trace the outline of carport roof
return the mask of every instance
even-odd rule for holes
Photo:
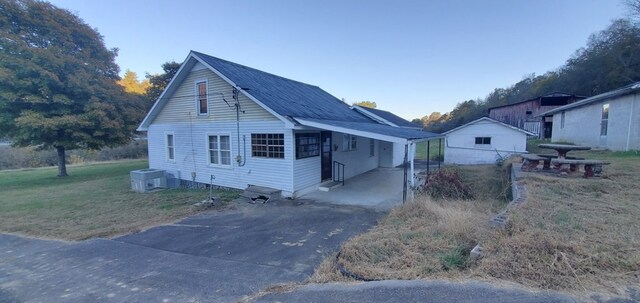
[[[391,142],[407,144],[409,142],[425,141],[431,139],[443,138],[441,134],[428,132],[416,129],[396,127],[392,126],[375,123],[362,122],[342,121],[327,120],[303,118],[294,118],[298,123],[305,126],[334,131]]]

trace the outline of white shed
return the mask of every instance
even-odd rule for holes
[[[499,157],[506,157],[514,153],[522,153],[526,152],[526,145],[527,135],[533,136],[534,134],[524,130],[498,121],[487,117],[483,117],[443,133],[446,137],[445,141],[444,160],[445,164],[484,164],[495,163]]]

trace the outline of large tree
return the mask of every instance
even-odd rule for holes
[[[138,81],[137,75],[138,74],[130,70],[127,70],[121,80],[118,81],[118,84],[122,86],[126,92],[131,94],[142,95],[146,94],[150,86],[149,80],[145,79],[141,81]]]
[[[374,108],[374,110],[377,106],[376,102],[370,101],[358,101],[360,102],[355,102],[351,105],[356,105],[369,108]]]
[[[139,101],[133,99],[117,84],[119,68],[114,61],[117,54],[117,49],[107,49],[100,34],[75,15],[50,3],[33,0],[0,0],[0,134],[9,137],[14,146],[37,146],[43,149],[54,148],[58,154],[58,176],[66,176],[65,152],[72,149],[96,149],[128,143],[142,111]]]
[[[180,68],[181,64],[174,61],[169,62],[165,62],[162,66],[164,72],[162,73],[153,75],[149,74],[146,75],[146,79],[149,82],[150,86],[147,90],[145,97],[147,103],[147,107],[150,108],[153,104],[160,96],[164,90]]]

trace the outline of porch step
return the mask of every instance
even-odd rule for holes
[[[268,202],[271,198],[277,198],[281,196],[281,190],[266,187],[250,185],[239,195],[248,199],[254,203],[258,202],[260,203],[264,203]]]
[[[320,191],[327,192],[339,187],[343,185],[342,182],[333,181],[330,181],[323,183],[319,186],[318,190]]]

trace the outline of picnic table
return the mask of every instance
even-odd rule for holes
[[[558,159],[565,159],[568,152],[574,150],[590,150],[591,148],[592,147],[575,145],[561,144],[539,144],[538,146],[539,148],[548,149],[553,149],[557,151],[558,155]]]

